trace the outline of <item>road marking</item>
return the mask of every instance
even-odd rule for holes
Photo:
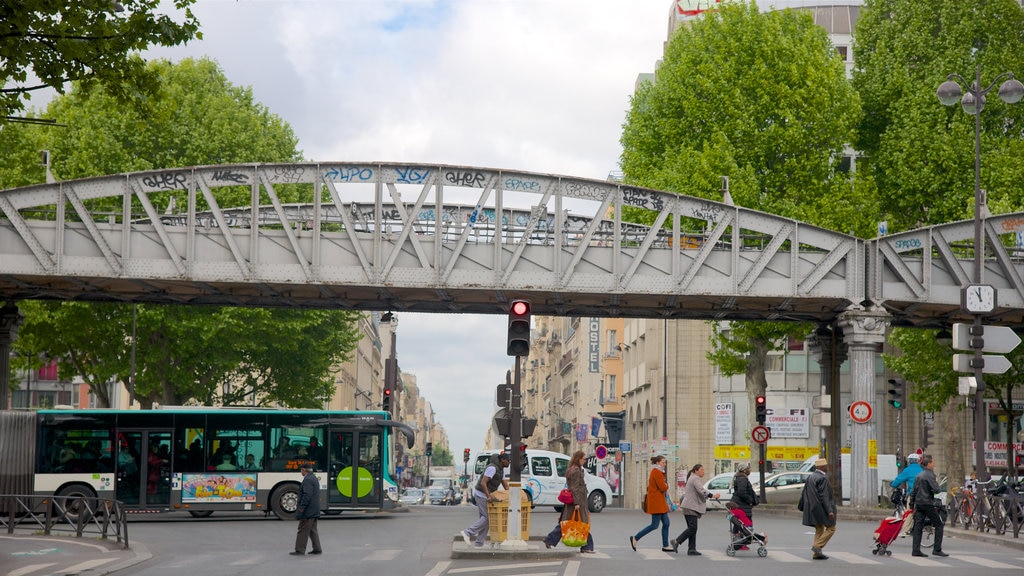
[[[47,563],[45,564],[39,564],[26,566],[7,573],[7,576],[24,576],[37,571],[42,570],[48,567],[56,565],[56,563]]]
[[[17,557],[39,556],[48,555],[52,553],[61,553],[64,551],[59,548],[44,548],[46,549],[41,549],[23,552],[16,552],[11,554],[12,556]]]
[[[451,565],[451,561],[441,561],[436,564],[432,570],[428,572],[425,576],[441,576],[447,568]]]
[[[948,565],[942,563],[931,559],[932,558],[916,557],[905,553],[903,554],[895,554],[891,557],[895,559],[913,564],[916,566],[933,567],[948,567]]]
[[[881,563],[872,559],[863,557],[857,554],[846,552],[829,551],[828,555],[842,560],[849,563],[856,564],[872,564],[876,565]]]
[[[706,556],[713,561],[738,561],[738,558],[732,557],[727,556],[724,552],[714,551],[709,550],[701,553]]]
[[[87,561],[62,569],[62,573],[69,574],[74,574],[95,568],[113,561],[116,559],[110,558],[105,559],[96,559]]]
[[[563,576],[578,576],[579,568],[581,563],[576,560],[566,562],[566,568],[563,573]]]
[[[672,559],[669,554],[660,550],[650,549],[641,549],[636,552],[641,554],[644,558],[644,560],[670,560]]]
[[[963,561],[991,568],[1012,569],[1017,569],[1020,567],[981,557],[966,555],[961,555],[957,554],[956,558]]]
[[[496,570],[505,570],[520,569],[540,567],[549,567],[561,565],[563,563],[559,561],[550,562],[523,563],[517,564],[508,564],[470,568],[456,568],[449,571],[449,574],[473,572]]]
[[[403,551],[399,549],[386,549],[384,550],[377,550],[362,559],[365,561],[388,561],[393,560],[403,553]]]
[[[798,556],[794,554],[776,549],[776,550],[769,550],[769,557],[781,562],[794,563],[806,563],[811,562],[811,557]]]

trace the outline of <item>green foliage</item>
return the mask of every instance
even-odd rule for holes
[[[654,83],[643,84],[634,95],[622,135],[622,167],[628,183],[720,201],[721,176],[730,176],[730,194],[735,204],[865,236],[874,234],[876,218],[873,183],[867,179],[852,179],[837,167],[859,117],[859,101],[845,75],[845,66],[832,47],[823,28],[816,26],[808,12],[787,10],[762,13],[754,3],[734,3],[694,20],[671,38]],[[764,365],[768,351],[782,349],[788,337],[805,337],[810,325],[780,322],[731,322],[726,333],[716,324],[709,359],[726,375],[746,374],[749,395],[765,392]],[[654,215],[631,208],[623,216],[650,223]]]
[[[0,87],[0,126],[25,108],[25,102],[36,89],[51,88],[63,93],[67,82],[79,82],[82,89],[102,86],[122,103],[139,101],[152,94],[159,81],[136,54],[152,46],[176,46],[202,36],[199,25],[189,8],[196,0],[174,0],[177,10],[184,10],[181,23],[169,16],[156,13],[161,0],[76,0],[72,2],[55,2],[51,0],[24,0],[0,3]]]
[[[445,448],[441,447],[442,448],[434,448],[431,457],[431,466],[452,466],[454,461],[451,452]]]
[[[108,381],[130,382],[133,314],[135,319],[135,396],[144,408],[154,404],[280,404],[296,407],[319,407],[335,390],[330,368],[354,348],[360,335],[357,325],[358,314],[350,312],[142,305],[69,302],[18,302],[27,319],[13,347],[28,354],[46,352],[59,360],[61,378],[81,376],[104,405],[110,405]],[[152,97],[139,108],[125,107],[104,87],[85,92],[78,87],[50,103],[47,113],[68,127],[52,128],[13,123],[0,128],[0,142],[11,145],[0,150],[0,187],[38,183],[43,170],[38,167],[38,149],[52,150],[54,171],[60,180],[136,170],[234,162],[290,162],[300,159],[291,127],[254,100],[250,89],[232,86],[213,60],[154,61],[145,67],[158,81]],[[251,192],[248,186],[216,191],[222,208],[249,204]],[[89,210],[121,212],[120,197],[88,202]],[[277,189],[285,202],[302,200],[298,187]],[[169,203],[169,195],[152,197],[160,207]],[[313,201],[307,188],[305,201]]]
[[[1005,71],[1024,77],[1024,12],[1015,0],[989,0],[985,2],[894,0],[867,0],[855,31],[853,83],[862,99],[864,112],[854,145],[871,160],[864,166],[877,183],[883,216],[894,231],[973,217],[974,201],[974,117],[963,112],[959,106],[945,107],[936,99],[936,88],[952,73],[959,73],[972,83],[980,66],[983,88]],[[982,188],[987,190],[991,210],[995,213],[1021,210],[1024,205],[1024,169],[1018,159],[1024,154],[1024,105],[1006,105],[992,92],[981,115]]]

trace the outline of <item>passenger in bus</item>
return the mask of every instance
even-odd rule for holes
[[[148,466],[147,483],[147,494],[156,494],[158,490],[158,485],[162,476],[161,469],[170,462],[160,457],[160,444],[154,441],[150,443],[147,461]]]
[[[258,470],[255,460],[254,455],[250,453],[245,456],[244,462],[243,469],[249,471],[254,470]]]
[[[290,442],[290,438],[286,436],[282,436],[279,440],[278,444],[273,453],[275,458],[292,458],[297,454]]]
[[[223,471],[226,470],[237,470],[237,466],[232,463],[232,457],[229,453],[225,453],[221,455],[221,462],[216,465],[215,469]]]
[[[134,456],[127,445],[123,445],[119,447],[118,462],[118,468],[126,475],[130,475],[136,473],[138,469],[136,458]]]
[[[309,438],[308,457],[314,460],[318,464],[322,462],[323,456],[323,450],[319,442],[318,438],[314,436]]]

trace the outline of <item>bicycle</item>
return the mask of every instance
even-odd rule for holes
[[[976,506],[976,499],[973,491],[967,487],[961,488],[954,487],[952,493],[953,500],[949,505],[949,515],[951,518],[951,525],[955,525],[959,522],[966,529],[970,529],[974,523],[974,519]]]

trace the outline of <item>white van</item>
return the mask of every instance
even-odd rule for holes
[[[527,449],[527,461],[521,473],[521,481],[524,492],[531,502],[532,506],[552,506],[560,510],[563,504],[557,500],[557,495],[566,485],[565,476],[570,460],[569,456],[556,452],[541,450]],[[585,480],[588,491],[587,505],[591,512],[600,513],[612,498],[612,490],[605,479],[594,475],[585,470]],[[480,451],[476,456],[472,480],[473,484],[483,472],[492,456],[501,452],[500,450]]]

